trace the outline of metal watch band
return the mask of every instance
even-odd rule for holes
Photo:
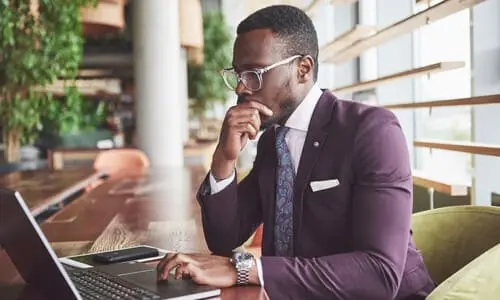
[[[237,272],[237,284],[240,285],[247,285],[249,280],[249,270],[245,269],[238,269]]]

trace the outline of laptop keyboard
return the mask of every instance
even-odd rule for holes
[[[107,300],[118,299],[123,299],[132,300],[139,299],[143,300],[160,299],[160,296],[147,290],[125,281],[117,277],[92,269],[93,270],[73,271],[69,273],[71,278],[82,298],[86,300],[103,299]]]

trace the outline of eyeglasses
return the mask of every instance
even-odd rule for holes
[[[238,73],[232,68],[222,69],[221,74],[225,83],[230,90],[235,90],[240,82],[249,90],[253,92],[259,91],[262,87],[263,80],[262,75],[270,70],[279,66],[287,64],[291,62],[297,58],[302,57],[302,55],[296,55],[280,61],[268,66],[262,68],[258,68],[250,70],[246,70]]]

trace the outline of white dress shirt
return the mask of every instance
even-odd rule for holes
[[[297,172],[303,148],[309,126],[315,107],[322,93],[321,89],[316,85],[314,85],[304,99],[290,116],[284,126],[291,128],[290,129],[285,137],[285,141],[290,152],[295,172]],[[211,173],[209,177],[211,192],[212,195],[221,191],[231,183],[235,178],[235,172],[233,171],[232,175],[228,178],[217,182]],[[261,286],[264,286],[261,261],[257,258],[257,265],[258,275]]]

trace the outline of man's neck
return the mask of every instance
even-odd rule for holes
[[[286,126],[297,130],[303,131],[307,131],[313,112],[317,102],[321,96],[322,92],[317,85],[312,85],[312,86],[302,100],[289,117],[285,123]]]
[[[310,92],[312,88],[315,84],[315,82],[311,81],[307,83],[306,83],[302,89],[301,90],[300,95],[296,100],[295,107],[296,107],[302,103],[306,97]]]
[[[310,82],[304,85],[304,86],[298,94],[298,96],[294,99],[292,99],[293,106],[289,107],[287,108],[289,109],[284,109],[288,111],[288,113],[284,115],[281,119],[277,121],[277,124],[281,125],[285,125],[285,124],[293,113],[306,98],[315,83],[314,82]]]

